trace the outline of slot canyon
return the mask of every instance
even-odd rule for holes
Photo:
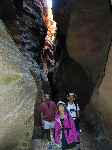
[[[41,102],[41,98],[44,92],[49,92],[56,103],[58,102],[60,98],[65,98],[68,90],[74,90],[78,96],[81,110],[81,127],[83,131],[82,133],[81,144],[82,150],[112,150],[112,81],[112,10],[111,1],[101,0],[96,0],[92,1],[88,0],[52,0],[52,16],[50,13],[47,0],[20,0],[18,3],[17,0],[1,0],[0,9],[0,150],[32,150],[32,141],[38,138],[38,121],[39,117],[38,112],[38,106]]]

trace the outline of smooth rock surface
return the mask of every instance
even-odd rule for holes
[[[100,77],[100,72],[104,69],[105,59],[107,57],[108,53],[108,46],[110,42],[112,34],[112,27],[111,29],[112,23],[112,15],[109,8],[109,2],[104,0],[96,0],[92,1],[88,0],[82,1],[84,0],[78,0],[72,5],[70,21],[68,28],[67,41],[67,49],[71,57],[76,61],[81,64],[81,65],[95,84],[97,83],[97,81]],[[67,12],[66,10],[65,15],[66,17]]]
[[[34,104],[36,99],[37,93],[37,89],[36,84],[29,70],[30,65],[29,64],[28,65],[26,60],[22,55],[17,48],[15,44],[9,35],[5,26],[3,22],[0,19],[0,150],[24,150],[29,149],[31,142],[32,133],[33,125],[33,116]]]
[[[55,19],[59,27],[60,34],[61,36],[63,35],[66,41],[67,46],[67,50],[70,56],[71,57],[82,66],[88,75],[89,78],[92,79],[93,83],[96,84],[98,79],[99,79],[101,74],[99,73],[104,69],[105,59],[107,57],[108,53],[108,46],[111,40],[112,32],[112,16],[109,5],[109,1],[101,0],[96,0],[92,1],[88,0],[68,0],[70,1],[62,0],[63,1],[57,0],[53,0],[53,7]]]
[[[97,146],[103,150],[107,150],[105,149],[111,150],[112,148],[112,46],[111,46],[107,64],[106,63],[105,75],[102,81],[100,86],[96,87],[96,88],[91,99],[91,101],[87,108],[85,112],[87,117],[87,121],[90,122],[90,123],[95,130],[94,131],[96,132],[96,136]]]

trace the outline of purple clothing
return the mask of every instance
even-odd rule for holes
[[[77,131],[76,130],[74,122],[70,115],[67,114],[69,113],[65,112],[64,121],[64,132],[66,140],[68,144],[73,144],[71,143],[80,141],[80,137]],[[61,144],[61,130],[62,128],[60,119],[60,115],[58,112],[55,117],[55,135],[54,139],[56,144]],[[68,115],[69,116],[69,120],[68,117]],[[68,131],[69,129],[69,133]]]
[[[56,105],[54,101],[49,101],[51,100],[43,102],[40,104],[39,111],[43,113],[43,117],[42,120],[49,121],[54,121],[55,117],[56,107]]]

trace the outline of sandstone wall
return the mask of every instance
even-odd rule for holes
[[[86,119],[95,129],[96,135],[96,139],[98,143],[102,143],[102,146],[104,143],[104,147],[103,149],[105,150],[106,148],[110,150],[112,147],[112,47],[111,45],[110,52],[108,58],[108,60],[105,71],[105,75],[100,86],[95,88],[94,93],[93,91],[93,96],[92,96],[90,104],[87,107],[85,111],[86,117],[87,117]],[[108,147],[108,146],[110,142],[110,147]],[[103,142],[107,142],[106,144]]]
[[[30,149],[31,143],[32,132],[33,126],[33,116],[34,104],[36,99],[37,93],[37,88],[34,80],[29,70],[30,66],[26,60],[19,51],[15,45],[15,44],[9,35],[5,26],[3,22],[0,19],[0,149],[3,150],[24,150],[28,149],[28,146]]]
[[[97,0],[91,1],[87,0],[83,1],[84,0],[78,0],[72,5],[70,22],[69,24],[67,38],[67,49],[71,57],[79,63],[81,64],[81,65],[86,71],[89,77],[93,79],[92,80],[95,84],[97,81],[99,77],[100,79],[100,72],[102,72],[105,63],[105,59],[107,56],[108,52],[108,45],[109,45],[112,34],[112,27],[111,29],[112,23],[112,15],[110,11],[109,4],[109,2],[104,0]]]

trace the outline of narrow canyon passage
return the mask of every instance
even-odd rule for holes
[[[48,0],[49,1],[41,0],[23,0],[23,8],[19,7],[19,8],[11,1],[7,2],[3,2],[4,7],[9,9],[9,13],[4,15],[4,11],[0,14],[2,21],[6,24],[7,30],[14,42],[12,40],[12,46],[15,41],[17,47],[22,55],[26,58],[27,62],[22,60],[22,64],[26,63],[33,77],[37,87],[34,86],[35,91],[37,90],[37,96],[36,94],[30,96],[30,90],[28,89],[29,94],[27,98],[31,99],[35,95],[36,95],[36,99],[34,111],[34,123],[33,139],[32,141],[34,150],[38,150],[39,149],[43,150],[47,150],[47,146],[45,141],[40,141],[39,137],[38,122],[39,115],[38,114],[38,106],[44,93],[48,91],[51,95],[53,100],[57,103],[61,97],[64,102],[68,90],[75,90],[79,98],[79,103],[81,110],[81,127],[82,131],[81,136],[81,150],[111,150],[111,139],[109,143],[103,132],[103,122],[100,122],[99,115],[103,116],[102,112],[98,112],[99,108],[94,110],[92,106],[97,107],[96,101],[91,102],[91,98],[95,90],[96,90],[97,84],[103,80],[105,68],[107,61],[111,43],[112,31],[111,27],[112,23],[111,19],[111,14],[109,8],[108,3],[97,0],[91,4],[88,0],[84,2],[80,0],[76,2],[63,0],[52,0],[54,1]],[[26,139],[20,144],[20,148],[16,148],[15,142],[12,149],[10,143],[5,145],[2,150],[6,150],[9,144],[10,149],[18,150],[24,150],[28,149],[29,145]],[[101,27],[104,20],[104,16],[106,19],[106,23]],[[28,128],[32,128],[33,126],[31,123]],[[111,114],[110,110],[107,114]],[[32,105],[30,101],[29,106]],[[3,25],[1,22],[1,28]],[[3,35],[1,33],[1,38]],[[99,103],[98,107],[101,105]],[[109,118],[106,121],[108,122]],[[15,60],[16,62],[16,55]],[[110,127],[111,129],[111,122]],[[23,95],[24,98],[24,92]]]

